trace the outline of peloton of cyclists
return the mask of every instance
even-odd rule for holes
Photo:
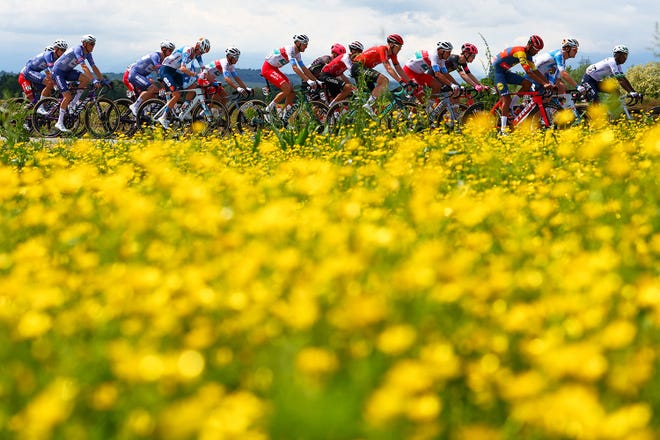
[[[332,98],[329,104],[331,106],[340,101],[347,98],[356,88],[345,75],[346,70],[350,72],[354,60],[364,51],[364,47],[360,41],[354,41],[349,44],[349,52],[345,53],[341,56],[336,57],[323,67],[319,76],[319,80],[325,83],[329,93]]]
[[[55,85],[51,71],[56,60],[65,52],[68,47],[67,41],[62,40],[56,40],[52,45],[45,48],[44,51],[29,60],[20,72],[18,77],[18,81],[26,98],[32,103],[36,103],[38,99],[35,91],[40,92],[40,98],[49,97]]]
[[[54,127],[63,133],[69,131],[64,125],[64,117],[70,105],[72,109],[77,103],[89,83],[94,77],[92,71],[99,82],[109,84],[93,60],[92,53],[95,47],[96,39],[92,34],[86,34],[81,39],[81,44],[68,48],[55,62],[53,66],[52,73],[55,82],[63,97],[60,105],[60,109],[58,121]],[[72,81],[79,81],[79,87],[75,96],[72,96],[68,83]],[[74,68],[79,65],[82,67],[82,72]],[[86,66],[88,62],[90,67]]]

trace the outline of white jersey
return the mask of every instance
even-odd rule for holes
[[[238,76],[236,70],[235,65],[228,62],[227,57],[220,59],[216,60],[206,66],[206,70],[216,78],[224,77],[225,78],[234,78]]]
[[[609,57],[605,59],[589,66],[587,68],[585,73],[597,81],[601,81],[608,77],[612,77],[619,78],[625,76],[621,65],[616,63],[613,57]]]
[[[274,67],[279,68],[287,64],[297,65],[302,68],[304,65],[301,57],[301,53],[297,51],[295,45],[290,46],[282,47],[275,49],[270,53],[266,56],[266,60],[270,65]]]
[[[414,72],[421,74],[432,74],[432,72],[438,72],[447,73],[447,69],[445,65],[445,60],[440,58],[437,50],[428,51],[424,50],[416,52],[413,58],[412,58],[404,65]]]

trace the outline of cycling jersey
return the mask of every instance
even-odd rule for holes
[[[56,61],[54,51],[45,51],[40,53],[28,61],[23,69],[35,72],[41,72],[45,70],[50,70]]]
[[[536,69],[536,68],[533,62],[527,58],[526,50],[526,46],[514,46],[503,50],[493,59],[493,65],[496,69],[509,70],[519,63],[526,73]]]
[[[350,69],[353,64],[352,60],[348,52],[340,57],[336,57],[323,67],[321,71],[323,73],[331,75],[336,77],[337,76],[342,75],[345,71]]]
[[[194,47],[188,46],[185,46],[178,48],[163,60],[162,66],[165,66],[180,70],[182,65],[188,65],[196,60],[199,66],[203,66],[203,60],[201,55],[197,56],[194,55]]]
[[[436,50],[428,51],[422,50],[416,52],[413,58],[412,58],[404,65],[410,70],[419,74],[432,74],[437,72],[444,73],[448,71],[445,65],[445,60],[440,58]]]
[[[390,59],[393,65],[400,65],[396,55],[389,55],[387,45],[378,46],[372,47],[366,50],[355,59],[356,62],[360,62],[365,68],[372,68]]]
[[[85,54],[82,44],[70,47],[64,52],[64,54],[53,64],[53,71],[63,73],[70,72],[75,69],[76,66],[87,61],[91,67],[95,65],[91,52]]]
[[[131,71],[144,76],[147,76],[156,71],[160,68],[161,64],[161,52],[157,51],[147,54],[140,58],[137,62],[132,65]]]
[[[238,77],[236,70],[235,65],[230,63],[229,62],[226,57],[221,59],[216,60],[206,66],[206,70],[216,78],[221,76],[225,78],[234,78]]]
[[[445,60],[445,65],[448,71],[450,72],[454,71],[463,72],[470,74],[471,72],[469,69],[467,62],[461,63],[459,62],[460,56],[455,54],[451,54],[447,60]]]
[[[616,63],[615,59],[613,57],[609,57],[596,63],[588,66],[585,72],[585,74],[597,81],[601,81],[608,77],[620,78],[624,76],[622,65]]]
[[[319,76],[324,66],[326,66],[333,58],[329,55],[323,55],[313,60],[309,67],[309,69],[315,77]]]
[[[266,57],[265,61],[270,65],[275,68],[279,68],[287,64],[296,65],[300,67],[304,67],[304,64],[302,60],[301,54],[298,50],[297,52],[295,44],[290,46],[282,47],[275,49]]]
[[[534,58],[534,61],[538,70],[544,75],[548,76],[549,75],[555,76],[556,73],[565,71],[565,60],[561,49],[557,49],[546,53],[540,54]]]

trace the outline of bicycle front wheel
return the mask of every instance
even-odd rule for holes
[[[216,135],[224,135],[228,133],[229,129],[229,117],[227,109],[221,102],[214,100],[208,100],[205,104],[208,109],[208,113],[202,105],[197,105],[192,111],[193,131],[199,133],[203,136]]]
[[[326,127],[328,132],[334,134],[339,134],[339,133],[352,125],[354,121],[355,111],[350,108],[350,102],[347,100],[343,100],[335,103],[329,108],[326,119]]]
[[[448,131],[454,130],[459,127],[461,118],[467,109],[466,105],[459,103],[452,103],[451,108],[445,106],[436,116],[434,120],[431,122],[436,129],[444,129]]]
[[[47,97],[38,101],[33,110],[32,117],[32,127],[36,134],[42,137],[53,137],[58,135],[59,131],[54,126],[58,121],[60,110],[60,105],[59,100],[51,97]]]
[[[324,103],[320,101],[309,101],[311,102],[304,103],[292,114],[288,121],[288,128],[299,130],[305,127],[311,128],[318,133],[323,132],[328,112],[328,106]]]
[[[238,106],[235,127],[239,133],[250,132],[254,132],[265,127],[268,124],[266,118],[265,113],[266,103],[260,100],[253,99],[242,103]]]
[[[84,118],[85,127],[91,136],[97,138],[106,138],[112,135],[116,130],[119,125],[120,119],[120,114],[118,109],[114,102],[107,98],[100,98],[90,102],[85,109]]]
[[[157,119],[161,110],[166,104],[163,100],[156,98],[145,100],[139,107],[136,118],[136,129],[142,129],[153,128],[160,125],[156,119]]]
[[[391,110],[385,115],[385,124],[388,130],[390,130],[396,133],[404,133],[418,131],[424,128],[424,121],[425,117],[422,116],[423,110],[415,104],[407,102],[403,102],[398,105],[393,106]]]
[[[127,98],[119,98],[114,101],[119,111],[120,118],[119,119],[119,123],[116,132],[118,134],[122,134],[128,137],[133,136],[137,129],[136,123],[137,119],[130,109],[129,106],[133,104],[133,101]]]

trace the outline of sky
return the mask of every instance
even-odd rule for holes
[[[387,34],[399,33],[406,42],[399,57],[402,64],[419,49],[433,49],[438,41],[445,40],[453,43],[456,51],[465,41],[475,44],[481,51],[471,66],[477,77],[482,76],[487,62],[487,47],[493,54],[512,45],[524,44],[531,34],[541,35],[548,50],[559,48],[562,37],[572,37],[580,41],[580,53],[567,63],[576,67],[585,59],[595,62],[610,55],[616,44],[626,44],[631,52],[624,68],[653,61],[652,48],[657,23],[660,19],[660,3],[656,0],[638,0],[634,2],[606,0],[559,0],[549,1],[457,0],[452,2],[433,0],[326,0],[322,2],[293,0],[247,0],[222,2],[217,0],[141,0],[137,1],[113,0],[59,0],[0,0],[0,37],[4,51],[0,64],[0,71],[19,72],[27,60],[58,38],[76,45],[83,34],[94,34],[98,41],[92,56],[102,72],[123,72],[126,66],[145,54],[158,49],[159,42],[168,38],[178,46],[190,45],[202,35],[211,41],[211,51],[203,57],[206,63],[222,57],[227,46],[238,46],[242,52],[238,68],[260,68],[266,53],[275,48],[291,44],[293,34],[307,34],[311,42],[302,59],[307,65],[318,56],[329,53],[330,46],[337,41],[347,46],[352,40],[359,40],[367,47],[383,43]]]

